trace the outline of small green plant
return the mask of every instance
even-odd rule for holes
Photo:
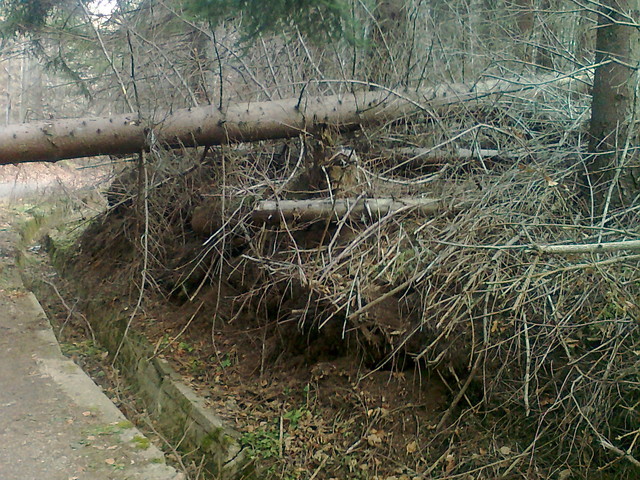
[[[188,365],[188,368],[189,372],[193,375],[202,375],[204,372],[204,366],[203,364],[200,360],[196,359],[191,359]]]
[[[121,421],[121,422],[106,424],[98,425],[86,431],[87,435],[100,436],[104,436],[118,434],[125,430],[132,428],[133,424],[129,421]]]
[[[180,342],[178,345],[178,349],[188,353],[192,353],[195,349],[194,347],[186,342]]]
[[[150,441],[148,438],[138,435],[137,435],[132,438],[132,443],[133,441],[136,446],[136,448],[143,450],[150,448]]]
[[[226,368],[231,367],[233,363],[229,354],[226,354],[220,363],[221,367]]]
[[[114,463],[110,466],[115,470],[124,470],[125,466],[124,464],[120,463]]]
[[[171,337],[168,334],[164,334],[158,343],[157,350],[160,351],[165,350],[169,346],[171,341]]]
[[[279,441],[279,433],[275,426],[268,428],[268,426],[261,426],[261,427],[251,432],[247,432],[243,434],[240,440],[240,444],[244,447],[249,449],[252,455],[265,459],[277,458],[280,454]]]
[[[283,419],[288,420],[293,428],[297,427],[300,420],[307,412],[307,410],[303,408],[294,409],[287,412],[283,415]]]
[[[103,355],[106,351],[99,347],[91,340],[84,340],[84,341],[69,343],[63,343],[60,345],[62,353],[66,356],[71,357],[75,356],[90,357],[94,356]]]
[[[222,358],[215,356],[210,357],[209,361],[213,364],[217,363],[217,370],[223,370],[230,367],[234,365],[234,361],[231,354],[225,354]]]

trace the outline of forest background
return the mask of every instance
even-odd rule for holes
[[[175,111],[209,105],[222,112],[234,104],[353,95],[357,91],[384,93],[414,105],[413,111],[375,125],[348,127],[320,121],[285,140],[167,150],[149,138],[144,152],[132,159],[112,158],[114,165],[133,168],[119,178],[110,198],[112,214],[131,219],[111,241],[128,241],[139,262],[126,257],[129,293],[134,303],[145,294],[194,300],[205,289],[231,283],[225,297],[238,308],[221,313],[219,296],[207,314],[231,323],[243,312],[249,324],[265,329],[262,351],[272,349],[260,362],[291,362],[302,351],[310,372],[321,363],[349,357],[362,367],[353,378],[366,378],[373,371],[418,372],[415,378],[437,378],[447,387],[447,400],[426,432],[398,433],[390,425],[399,422],[385,411],[365,408],[358,423],[366,448],[354,464],[337,461],[339,446],[327,457],[310,455],[307,466],[321,479],[339,475],[430,478],[636,478],[638,472],[640,299],[638,244],[638,182],[637,129],[640,47],[638,1],[518,0],[263,1],[185,0],[11,0],[0,6],[3,38],[0,47],[0,105],[5,126],[34,122],[54,144],[57,139],[40,126],[62,119],[136,113],[150,134]],[[324,199],[403,198],[435,200],[437,212],[410,204],[377,216],[367,211],[354,220],[349,207],[337,218],[295,224],[261,225],[251,208],[261,201],[306,199]],[[462,91],[473,92],[493,80],[507,81],[512,90],[456,100]],[[280,459],[274,472],[295,472],[300,465]],[[374,461],[383,445],[389,462]],[[445,105],[428,102],[448,96],[455,99]]]

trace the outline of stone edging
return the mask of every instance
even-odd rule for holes
[[[203,400],[190,388],[183,383],[180,375],[163,359],[154,357],[152,345],[139,334],[129,331],[120,349],[116,364],[128,381],[140,403],[149,415],[158,431],[182,451],[191,453],[196,452],[204,457],[207,470],[218,479],[246,479],[254,477],[253,466],[239,442],[240,434],[225,425],[223,421],[204,405]],[[100,344],[112,354],[117,350],[126,327],[127,318],[118,318],[118,312],[109,312],[108,307],[94,303],[88,303],[85,313]],[[45,243],[56,269],[62,272],[65,261],[65,248],[55,248],[58,243],[54,237],[47,235]],[[79,290],[79,295],[86,301],[87,293]]]

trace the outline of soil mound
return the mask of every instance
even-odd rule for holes
[[[394,150],[389,142],[374,143],[364,137],[341,138],[350,147],[336,146],[327,133],[305,141],[209,149],[197,155],[181,152],[145,155],[115,182],[109,197],[111,207],[84,232],[73,268],[96,291],[108,292],[113,304],[129,307],[133,327],[143,332],[236,427],[275,479],[312,471],[315,477],[439,478],[474,471],[484,478],[519,473],[543,479],[579,458],[589,458],[579,471],[612,467],[620,478],[633,478],[633,466],[608,442],[616,437],[630,453],[637,449],[631,426],[637,418],[638,305],[637,256],[616,252],[594,256],[546,255],[536,245],[592,243],[632,238],[638,217],[629,212],[612,212],[606,227],[595,227],[579,188],[578,148],[565,133],[562,147],[541,145],[535,134],[527,141],[508,128],[484,131],[470,157],[457,149],[432,155],[427,147]],[[407,199],[437,199],[437,208],[426,210],[411,202],[386,211],[372,210],[364,199]],[[277,205],[273,215],[256,214],[267,200]],[[309,215],[316,202],[332,204],[328,212]],[[611,454],[620,461],[605,467]]]

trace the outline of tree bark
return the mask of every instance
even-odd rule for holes
[[[399,63],[402,59],[402,54],[407,51],[406,38],[406,23],[405,2],[398,0],[378,0],[373,15],[374,25],[372,25],[367,66],[367,81],[380,85],[398,84]]]
[[[358,218],[365,216],[373,218],[378,218],[387,214],[403,210],[416,210],[423,214],[433,214],[443,209],[445,204],[443,200],[431,198],[405,198],[393,199],[389,198],[367,199],[344,198],[338,199],[322,198],[324,199],[294,200],[265,200],[258,203],[251,214],[254,220],[270,223],[277,223],[284,219],[295,219],[305,221],[324,219],[340,219],[347,215]]]
[[[232,104],[220,110],[212,106],[184,109],[143,120],[135,114],[73,119],[52,120],[27,124],[13,125],[0,129],[0,164],[42,161],[53,161],[106,154],[125,154],[138,152],[151,146],[173,148],[255,141],[295,136],[305,132],[312,132],[329,125],[344,130],[395,120],[420,111],[428,115],[430,111],[449,105],[466,102],[480,102],[488,96],[529,90],[533,91],[542,84],[574,81],[567,77],[543,76],[534,79],[513,81],[495,79],[469,86],[461,84],[444,86],[396,95],[386,91],[370,91],[312,98],[301,97],[276,101]]]
[[[631,206],[640,192],[640,171],[636,146],[640,137],[637,132],[640,109],[638,96],[640,92],[638,70],[640,58],[640,31],[635,24],[640,20],[640,0],[603,0],[601,8],[596,44],[596,64],[604,63],[596,69],[593,88],[590,149],[592,154],[587,163],[587,182],[600,210],[605,212],[609,206]]]

